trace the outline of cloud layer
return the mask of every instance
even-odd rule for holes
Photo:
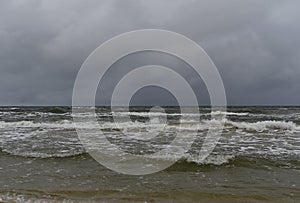
[[[234,0],[222,1],[213,0],[207,1],[186,0],[120,1],[106,0],[99,1],[69,0],[71,1],[46,0],[10,1],[0,1],[0,105],[71,105],[72,90],[76,75],[82,63],[91,52],[102,43],[112,37],[125,32],[138,29],[151,28],[166,29],[183,34],[200,44],[212,58],[220,72],[223,79],[227,94],[228,104],[233,105],[300,105],[300,57],[300,33],[299,14],[300,2],[296,0],[289,0],[283,1],[271,0],[263,1],[259,0],[247,1]],[[143,94],[143,100],[156,102],[157,98]],[[99,100],[105,102],[102,94]]]

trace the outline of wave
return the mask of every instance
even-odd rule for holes
[[[230,166],[235,167],[243,167],[255,169],[269,170],[274,167],[294,169],[299,170],[299,166],[300,162],[298,158],[283,159],[279,159],[275,157],[255,156],[250,156],[238,155],[234,156],[228,155],[221,156],[209,156],[205,161],[199,162],[192,160],[187,159],[183,159],[179,161],[168,170],[179,168],[183,168],[189,170],[194,167],[184,167],[187,166],[194,166],[197,171],[200,168],[204,169],[214,167],[226,167]]]
[[[216,111],[214,112],[213,112],[205,114],[203,115],[220,115],[235,116],[246,116],[250,113],[244,112],[234,112],[220,111]]]
[[[277,130],[284,131],[300,131],[300,126],[295,123],[291,121],[276,121],[272,120],[253,122],[237,122],[226,119],[225,119],[221,121],[212,119],[213,120],[202,120],[200,123],[200,130],[205,130],[215,126],[219,126],[220,122],[225,124],[224,129],[232,130],[239,129],[249,131],[259,132],[268,131],[279,131]]]
[[[157,120],[150,120],[150,122],[141,122],[137,121],[133,122],[120,122],[116,123],[112,122],[99,122],[100,129],[114,129],[119,128],[124,129],[137,128],[141,128],[150,127],[154,129],[158,128],[161,130],[162,127],[166,127],[166,129],[173,129],[200,130],[206,130],[212,127],[217,126],[221,123],[225,123],[224,128],[233,130],[236,129],[240,129],[248,131],[254,131],[259,132],[271,130],[273,131],[276,130],[300,131],[300,126],[295,123],[291,121],[280,121],[270,120],[254,122],[240,122],[232,121],[227,119],[221,120],[201,120],[200,123],[192,119],[188,120],[182,120],[181,125],[173,125],[175,124],[165,125],[164,123],[160,123],[160,120],[156,119]],[[50,122],[42,122],[26,121],[10,122],[0,121],[0,129],[9,129],[9,130],[17,128],[28,128],[51,129],[75,129],[74,121],[68,120],[60,120],[62,121]],[[79,122],[81,123],[76,123],[76,127],[91,129],[96,127],[90,123],[86,122]]]
[[[220,165],[228,163],[233,159],[236,157],[232,155],[211,155],[207,157],[207,158],[203,160],[196,156],[187,153],[183,155],[168,154],[170,155],[162,156],[150,155],[149,157],[155,160],[159,160],[172,161],[180,163],[192,163],[200,165]],[[55,158],[79,158],[82,156],[89,156],[88,152],[83,151],[75,153],[58,153],[54,154],[37,152],[23,152],[9,151],[5,149],[1,149],[3,150],[0,150],[2,155],[7,155],[20,157],[29,158],[38,158],[42,159]]]
[[[39,202],[48,203],[52,203],[63,202],[61,203],[68,202],[73,202],[73,200],[69,199],[61,198],[57,197],[57,195],[52,196],[50,195],[44,195],[44,192],[40,191],[28,190],[26,191],[22,190],[20,191],[16,190],[12,190],[9,192],[3,193],[1,194],[0,192],[0,202],[9,203],[15,202],[18,203],[30,203]]]
[[[160,116],[164,115],[175,116],[201,116],[220,115],[237,116],[246,116],[250,113],[246,112],[237,112],[219,111],[214,111],[210,113],[174,113],[156,112],[113,112],[113,115],[121,116],[124,115],[128,115],[145,117],[150,116]]]
[[[3,155],[8,155],[20,157],[29,158],[39,158],[43,159],[52,158],[64,158],[75,157],[80,156],[87,155],[89,154],[84,151],[74,152],[69,151],[66,153],[53,153],[35,152],[28,152],[30,151],[24,152],[19,152],[15,150],[1,149],[0,148],[0,153]]]
[[[29,200],[23,195],[12,193],[14,194],[7,193],[5,194],[0,194],[0,202],[24,202],[28,203],[33,201]]]
[[[213,154],[208,156],[204,160],[194,155],[187,153],[180,157],[173,154],[171,154],[164,156],[150,156],[153,160],[164,161],[174,161],[174,165],[167,170],[177,170],[182,167],[186,170],[192,170],[193,166],[198,170],[199,167],[204,168],[228,166],[240,167],[259,168],[267,169],[271,167],[275,167],[290,168],[299,169],[300,162],[297,156],[284,157],[272,156],[268,156],[256,154],[250,155],[229,155]],[[82,157],[92,159],[92,157],[86,152],[83,151],[78,153],[62,154],[29,153],[13,154],[6,152],[2,152],[1,155],[15,156],[27,158],[40,159],[61,159],[65,158],[70,159],[82,159]]]
[[[188,153],[186,153],[182,156],[171,154],[163,156],[159,156],[159,157],[155,155],[151,156],[150,157],[154,159],[161,160],[176,161],[179,163],[193,163],[199,165],[221,165],[229,163],[231,160],[235,158],[235,156],[233,155],[211,155],[203,159],[198,156],[192,155]]]
[[[288,121],[279,121],[270,120],[266,121],[259,121],[254,123],[244,122],[240,122],[226,121],[226,124],[231,125],[237,128],[242,129],[257,131],[263,131],[272,129],[275,130],[287,130],[296,131],[300,130],[299,126],[297,126],[294,122]]]
[[[72,121],[68,120],[60,120],[62,121],[50,122],[40,122],[28,121],[24,121],[10,122],[0,121],[0,128],[74,128],[74,125]]]

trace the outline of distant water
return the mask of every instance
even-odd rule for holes
[[[189,151],[173,166],[161,172],[145,176],[131,176],[118,174],[107,169],[99,164],[86,153],[80,142],[74,129],[70,107],[0,107],[0,201],[15,202],[32,202],[36,201],[53,202],[91,201],[100,202],[235,202],[300,202],[300,107],[228,107],[223,134],[212,154],[202,162],[197,158],[203,139],[209,128],[213,128],[217,121],[209,119],[211,115],[210,108],[200,107],[201,117],[199,135]],[[136,144],[127,143],[120,139],[122,131],[133,138],[138,137],[150,132],[157,133],[161,128],[160,118],[163,113],[155,112],[149,112],[150,107],[132,107],[129,114],[133,122],[123,122],[118,128],[114,125],[111,110],[106,107],[96,107],[97,117],[101,128],[115,144],[119,144],[125,150],[132,150]],[[163,129],[167,137],[172,137],[172,133],[179,127],[178,122],[181,117],[180,109],[176,107],[164,107],[167,114],[167,127]],[[197,115],[191,112],[183,122],[186,135],[197,130],[195,119]],[[171,154],[167,157],[155,157],[161,159],[177,159],[176,155]],[[119,117],[126,115],[121,108],[114,113]],[[84,123],[85,115],[83,110],[81,117],[83,122],[82,128],[89,128]],[[218,111],[213,114],[221,114],[224,112]]]

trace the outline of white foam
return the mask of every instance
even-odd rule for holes
[[[155,112],[113,112],[114,115],[119,116],[127,115],[138,116],[146,117],[149,116],[159,116],[163,115],[178,116],[201,116],[206,115],[204,116],[215,115],[230,115],[241,116],[245,116],[249,114],[248,112],[240,112],[242,113],[237,112],[219,111],[214,111],[210,113],[173,113]]]
[[[24,196],[22,195],[20,195],[7,193],[5,194],[0,194],[0,202],[21,202],[19,203],[23,202],[21,203],[26,202],[33,202],[29,200],[26,200]]]
[[[50,153],[38,152],[30,151],[30,149],[27,150],[29,151],[18,151],[18,149],[11,150],[9,149],[2,149],[2,151],[12,155],[25,157],[40,158],[56,158],[69,157],[79,155],[84,153],[84,151],[73,152],[72,150],[65,150],[65,152],[61,151],[61,152]]]
[[[186,160],[187,162],[191,162],[199,164],[204,164],[221,165],[227,163],[231,160],[235,158],[235,156],[233,155],[210,155],[204,159],[203,158],[203,157],[192,155],[188,153],[186,153],[182,155],[180,154],[168,154],[163,156],[159,156],[153,155],[147,156],[154,159],[161,160],[175,161],[180,160]]]
[[[198,157],[192,156],[188,156],[186,161],[193,162],[200,164],[206,164],[221,165],[227,163],[235,157],[236,156],[230,155],[211,155],[204,159],[205,160],[199,159]]]
[[[242,130],[262,132],[260,131],[276,131],[280,130],[289,131],[300,131],[300,126],[290,121],[279,121],[269,120],[256,122],[252,123],[248,122],[237,122],[231,121],[226,119],[221,121],[219,120],[203,120],[199,123],[192,119],[188,120],[182,120],[181,125],[169,125],[164,123],[160,123],[158,119],[155,119],[149,122],[120,122],[116,123],[112,122],[99,122],[100,129],[110,129],[114,128],[127,129],[131,129],[152,128],[152,130],[158,128],[161,130],[162,128],[169,129],[175,129],[180,130],[184,129],[189,130],[205,130],[216,127],[220,126],[220,122],[225,122],[225,128],[233,130],[232,127]],[[61,120],[63,121],[51,122],[36,122],[30,121],[8,122],[0,121],[0,129],[10,130],[14,129],[23,128],[28,128],[51,129],[74,129],[74,123],[69,120]],[[88,122],[81,122],[75,124],[81,128],[94,128],[95,126]]]
[[[272,121],[261,121],[253,123],[244,122],[240,122],[226,121],[226,123],[227,123],[234,126],[235,127],[242,129],[258,131],[271,130],[269,129],[278,130],[292,130],[290,131],[298,130],[299,128],[296,124],[290,121],[289,122],[283,121],[276,121],[270,120]]]
[[[45,158],[53,156],[57,157],[64,156],[70,156],[80,152],[77,148],[77,138],[75,134],[69,137],[59,137],[67,134],[51,133],[52,131],[70,129],[74,129],[74,125],[72,121],[68,120],[53,122],[36,122],[30,121],[8,122],[0,121],[0,131],[2,135],[0,138],[0,145],[2,150],[15,155],[37,157]],[[269,120],[250,123],[251,122],[236,122],[224,119],[225,123],[225,131],[226,135],[231,134],[227,143],[220,143],[222,147],[226,147],[226,144],[229,144],[228,148],[239,148],[244,153],[279,154],[299,154],[299,147],[295,143],[299,143],[299,136],[300,127],[296,124],[290,121],[277,121]],[[112,122],[99,122],[100,129],[110,131],[109,135],[116,136],[122,136],[118,131],[134,139],[143,138],[148,134],[151,135],[157,135],[161,132],[172,133],[176,133],[183,132],[182,135],[190,135],[190,133],[200,130],[199,136],[203,135],[203,131],[207,130],[211,128],[219,127],[221,121],[217,120],[203,120],[199,123],[192,119],[186,120],[180,125],[160,123],[157,119],[149,122],[125,122],[116,124]],[[46,143],[52,145],[47,140],[53,140],[53,144],[57,140],[62,140],[60,144],[64,146],[72,145],[70,151],[64,152],[55,149],[53,154],[35,152],[29,147],[35,144],[42,144]],[[226,162],[230,157],[221,157],[214,159],[206,159],[206,163],[212,163],[214,164]],[[77,125],[84,129],[94,129],[94,126],[86,122],[82,122]],[[186,160],[198,163],[205,163],[196,157],[186,155]],[[163,159],[178,159],[178,155],[172,154],[167,157],[159,157]],[[14,143],[26,143],[23,141],[30,141],[30,143],[17,145],[21,148],[15,149]],[[275,140],[271,140],[273,132],[277,134]],[[257,136],[261,132],[265,135],[271,136]],[[266,146],[272,146],[270,149]]]
[[[61,201],[59,201],[54,198],[52,198],[48,197],[48,198],[43,195],[43,197],[39,198],[32,195],[27,195],[12,193],[7,193],[5,194],[0,194],[0,202],[4,202],[9,203],[7,202],[25,203],[35,203],[42,202],[47,203],[64,202],[74,202],[66,199]]]
[[[241,113],[235,112],[219,111],[215,111],[207,114],[204,115],[230,115],[241,116],[245,116],[249,114],[250,113],[245,112]]]

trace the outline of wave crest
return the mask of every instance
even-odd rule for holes
[[[243,122],[239,122],[225,121],[229,124],[235,127],[242,129],[258,131],[262,131],[270,129],[277,130],[291,130],[291,131],[295,130],[299,130],[299,127],[294,123],[290,121],[289,122],[283,121],[276,121],[272,120],[270,121],[260,121],[253,123]]]

